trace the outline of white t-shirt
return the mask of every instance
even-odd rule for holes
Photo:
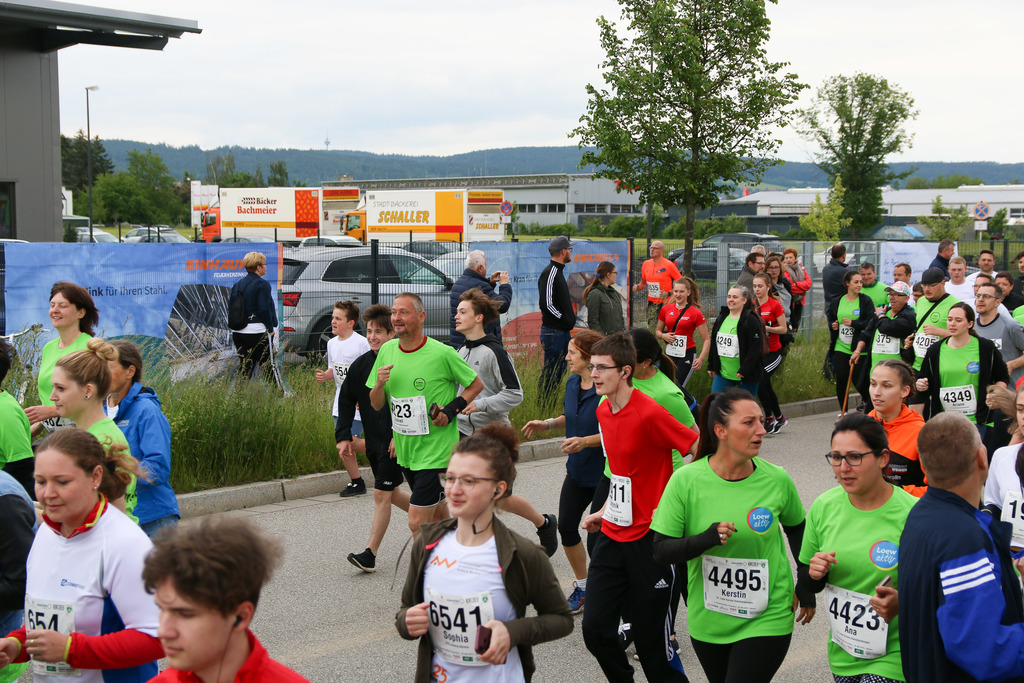
[[[965,279],[965,281],[958,285],[954,284],[951,280],[946,281],[945,286],[945,291],[961,301],[974,298],[973,283]]]
[[[489,683],[517,683],[525,680],[518,648],[512,647],[504,665],[452,663],[451,659],[467,650],[471,653],[475,645],[478,621],[483,624],[490,620],[509,621],[516,618],[515,610],[507,595],[498,559],[494,536],[481,546],[463,546],[457,542],[455,532],[451,531],[438,542],[432,551],[424,573],[424,600],[431,604],[427,611],[431,618],[430,633],[434,646],[433,671],[442,673],[434,678],[451,683],[466,681]]]
[[[46,525],[40,524],[27,560],[26,609],[36,604],[36,617],[48,625],[56,618],[59,631],[67,627],[93,637],[121,629],[110,616],[115,608],[125,629],[135,629],[155,638],[157,632],[159,612],[153,597],[145,591],[141,576],[145,558],[153,545],[139,526],[118,510],[108,504],[108,508],[91,529],[66,539]],[[104,683],[104,673],[99,670],[82,670],[78,677],[56,676],[34,673],[33,680],[37,682]],[[157,674],[156,662],[132,669],[144,680]]]
[[[328,367],[333,370],[335,383],[335,395],[332,412],[333,417],[338,417],[338,391],[343,383],[352,362],[371,349],[369,344],[363,336],[354,332],[347,339],[341,340],[336,336],[331,338],[327,344],[327,357]],[[354,420],[361,420],[358,408],[354,415]]]
[[[1024,548],[1024,494],[1019,477],[1016,472],[1016,458],[1022,444],[1014,444],[997,449],[993,455],[983,494],[983,506],[994,505],[1001,509],[1001,520],[1010,523],[1014,528],[1011,546]]]

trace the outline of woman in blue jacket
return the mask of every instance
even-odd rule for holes
[[[176,526],[180,518],[176,497],[169,483],[171,467],[171,436],[169,422],[162,412],[161,406],[154,390],[141,384],[143,365],[139,350],[134,343],[122,339],[109,342],[118,349],[119,360],[110,362],[112,386],[106,405],[106,413],[119,427],[128,441],[132,455],[139,461],[143,476],[139,476],[137,490],[138,501],[134,511],[144,532],[151,537],[163,526]]]

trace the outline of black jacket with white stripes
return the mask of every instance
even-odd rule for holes
[[[563,331],[570,331],[575,327],[576,317],[569,292],[568,286],[563,274],[564,264],[552,260],[542,272],[539,281],[540,306],[542,318],[542,326]]]

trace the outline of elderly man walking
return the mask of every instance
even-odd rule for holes
[[[451,313],[450,318],[450,345],[457,350],[466,344],[465,336],[456,330],[454,317],[462,294],[474,288],[479,288],[490,298],[499,302],[498,313],[506,313],[509,309],[513,294],[508,271],[496,271],[489,276],[487,270],[487,258],[482,250],[474,250],[467,255],[463,274],[457,279],[452,288],[450,298]],[[493,335],[502,342],[500,318],[485,325],[485,334]],[[494,285],[498,285],[497,292]]]

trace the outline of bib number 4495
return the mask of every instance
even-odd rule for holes
[[[748,589],[755,592],[761,590],[762,584],[761,571],[755,568],[751,569],[725,567],[720,572],[718,566],[713,566],[707,577],[708,581],[717,587],[722,586],[728,589],[742,591]]]

